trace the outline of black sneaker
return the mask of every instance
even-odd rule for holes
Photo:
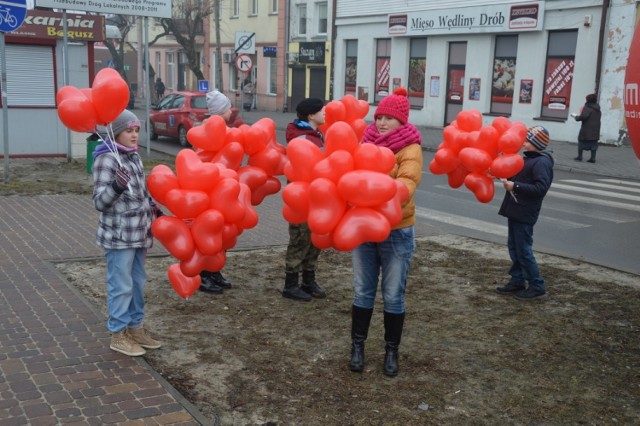
[[[529,288],[528,289],[519,291],[514,295],[516,299],[525,301],[545,299],[548,296],[545,290],[540,291]]]
[[[496,287],[496,292],[500,294],[509,295],[511,295],[517,292],[521,291],[525,289],[525,286],[522,284],[517,284],[509,283],[505,285],[500,287]]]

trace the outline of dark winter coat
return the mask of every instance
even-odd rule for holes
[[[307,139],[312,142],[316,145],[321,148],[324,146],[324,138],[322,133],[320,130],[314,129],[311,126],[308,122],[297,119],[296,118],[293,122],[288,124],[286,129],[285,138],[287,143],[295,138],[303,138]]]
[[[528,151],[524,152],[524,166],[522,170],[513,177],[509,179],[515,183],[513,191],[514,199],[509,192],[506,192],[498,214],[519,222],[533,225],[537,221],[543,200],[553,180],[553,170],[554,160],[552,156],[553,151],[548,149],[541,151]]]
[[[578,137],[578,141],[596,141],[600,139],[601,113],[600,106],[594,102],[586,102],[580,114],[575,117],[575,121],[582,121]]]

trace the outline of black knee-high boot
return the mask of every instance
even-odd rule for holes
[[[364,368],[364,344],[366,339],[367,339],[369,326],[373,311],[373,309],[361,308],[354,305],[352,308],[352,327],[351,332],[352,342],[351,359],[349,367],[351,371],[358,372],[362,372]]]
[[[385,350],[384,366],[383,370],[384,374],[391,377],[397,376],[399,370],[398,363],[398,351],[401,339],[403,328],[405,314],[394,314],[384,311],[385,343],[386,341]]]

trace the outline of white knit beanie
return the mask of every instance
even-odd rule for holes
[[[220,92],[216,90],[206,93],[206,100],[208,111],[210,115],[220,115],[224,113],[231,108],[231,103],[228,97]]]

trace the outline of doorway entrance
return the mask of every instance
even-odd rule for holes
[[[445,115],[444,126],[448,125],[455,120],[458,114],[463,109],[466,56],[467,42],[451,42],[449,45],[449,56],[447,74],[445,106]]]

